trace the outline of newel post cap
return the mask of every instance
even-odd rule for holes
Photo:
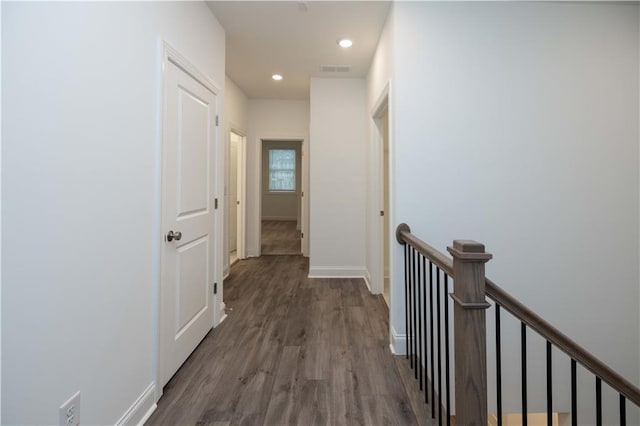
[[[466,262],[485,263],[492,258],[492,254],[486,253],[484,244],[471,240],[453,240],[453,246],[448,246],[447,249],[454,259],[459,261]]]

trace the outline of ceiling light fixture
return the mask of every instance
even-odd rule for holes
[[[338,40],[338,45],[341,47],[346,49],[347,48],[351,47],[353,44],[352,40],[348,39],[342,39]]]
[[[272,79],[276,81],[279,81],[283,79],[283,76],[279,74],[274,74],[273,76],[272,74]]]

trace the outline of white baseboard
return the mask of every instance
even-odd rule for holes
[[[143,425],[145,421],[149,418],[156,408],[156,404],[154,400],[155,394],[155,382],[152,382],[148,387],[118,421],[116,422],[116,426],[125,425]]]
[[[217,325],[218,327],[226,318],[227,320],[227,314],[225,313],[220,319]]]
[[[365,278],[365,268],[356,266],[347,266],[345,267],[310,267],[308,278]]]
[[[397,333],[394,327],[391,327],[391,342],[390,346],[391,352],[395,355],[406,355],[406,334],[401,334]]]
[[[297,217],[281,216],[263,216],[262,219],[264,221],[268,221],[266,220],[273,221],[297,221]]]
[[[216,326],[220,325],[227,317],[226,310],[226,304],[223,302],[220,303],[219,311],[221,314],[219,318],[219,320]]]
[[[371,285],[371,277],[369,271],[365,269],[364,274],[364,279],[368,289],[373,294],[372,288]]]

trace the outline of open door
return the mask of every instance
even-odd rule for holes
[[[214,300],[213,290],[215,249],[215,208],[214,204],[215,184],[215,154],[216,90],[207,80],[198,78],[199,73],[173,53],[166,57],[164,67],[164,99],[162,161],[162,206],[161,221],[164,237],[161,246],[161,269],[159,323],[159,386],[164,386],[213,326]]]

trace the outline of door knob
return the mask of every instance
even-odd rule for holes
[[[173,240],[179,241],[181,239],[182,235],[180,231],[175,232],[171,230],[167,233],[166,237],[167,241],[171,242]]]

